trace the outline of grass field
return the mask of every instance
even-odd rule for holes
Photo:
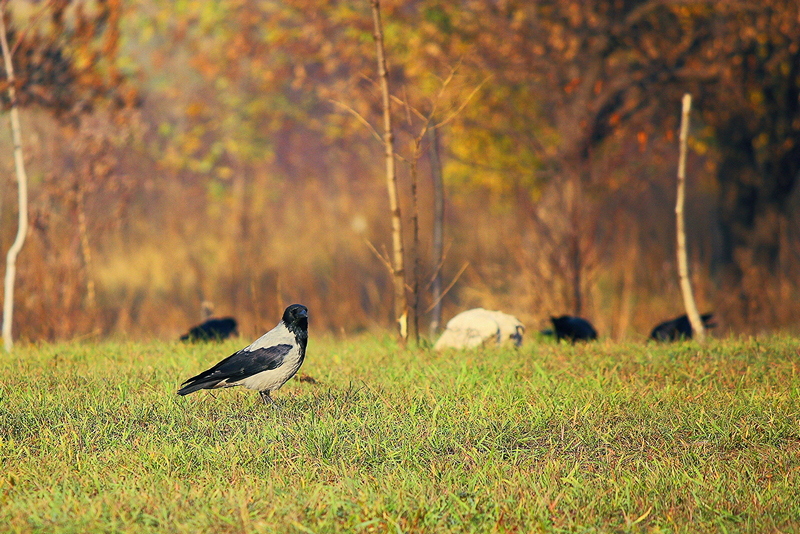
[[[242,339],[215,345],[186,346],[175,343],[22,346],[0,359],[0,531],[95,532],[773,532],[800,532],[800,340],[791,338],[713,341],[705,347],[690,343],[663,346],[602,344],[576,346],[530,343],[521,349],[436,353],[425,349],[404,351],[386,339],[319,340],[313,334],[303,371],[320,384],[291,381],[274,395],[281,409],[262,406],[257,393],[239,388],[177,397],[177,384],[242,346]]]

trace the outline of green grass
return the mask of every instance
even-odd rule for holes
[[[800,340],[788,338],[713,341],[705,348],[692,343],[663,346],[599,344],[584,346],[529,344],[522,349],[457,352],[406,351],[385,340],[366,338],[342,342],[315,338],[302,371],[321,381],[316,385],[293,380],[274,395],[282,409],[263,407],[257,393],[238,388],[177,397],[177,384],[241,346],[241,339],[220,345],[138,344],[67,344],[20,347],[0,361],[0,531],[93,532],[660,532],[767,532],[800,530]]]

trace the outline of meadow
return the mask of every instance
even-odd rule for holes
[[[318,383],[294,379],[273,395],[280,408],[264,407],[256,393],[238,388],[177,397],[178,383],[241,347],[243,339],[208,345],[119,342],[24,345],[0,359],[0,531],[17,532],[630,532],[800,532],[800,339],[787,337],[712,340],[703,346],[691,342],[668,345],[603,343],[574,346],[534,341],[520,348],[436,353],[427,348],[403,349],[387,338],[322,339],[313,334],[303,372]]]

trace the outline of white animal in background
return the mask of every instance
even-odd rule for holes
[[[436,350],[447,348],[470,348],[488,344],[495,344],[499,345],[512,344],[516,347],[521,345],[525,327],[516,317],[499,311],[487,310],[483,308],[474,308],[460,313],[448,321],[445,330],[434,346]]]

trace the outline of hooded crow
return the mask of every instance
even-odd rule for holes
[[[565,315],[558,317],[551,317],[551,321],[554,327],[554,332],[558,341],[564,339],[574,343],[577,341],[589,341],[597,339],[597,332],[588,320],[574,316]]]
[[[308,336],[308,312],[306,306],[294,304],[286,308],[281,321],[277,326],[243,349],[226,358],[211,368],[184,382],[177,394],[184,395],[203,389],[212,389],[242,385],[249,389],[258,390],[265,405],[274,402],[270,395],[271,391],[277,390],[297,372],[304,360]]]
[[[682,338],[691,339],[693,331],[692,327],[687,315],[685,314],[670,320],[665,321],[655,326],[650,335],[650,339],[663,342],[676,341]],[[700,318],[705,328],[711,328],[717,325],[713,320],[713,313],[705,313]]]
[[[181,341],[197,342],[198,341],[220,341],[232,336],[238,335],[236,319],[230,317],[224,317],[220,318],[211,318],[198,325],[191,328],[188,332],[180,337]]]

